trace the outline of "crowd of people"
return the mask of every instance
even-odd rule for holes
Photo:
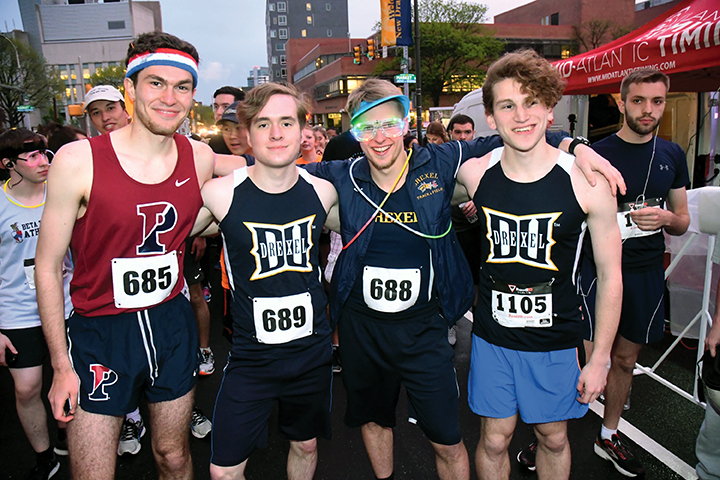
[[[509,445],[519,418],[533,426],[537,439],[516,457],[543,480],[569,478],[571,458],[566,422],[584,416],[589,404],[605,392],[605,417],[593,449],[626,477],[641,476],[644,470],[616,430],[632,382],[632,368],[643,345],[662,337],[663,233],[681,235],[690,223],[685,192],[689,179],[683,150],[655,134],[664,110],[669,80],[660,72],[645,69],[626,76],[621,87],[622,130],[596,145],[547,130],[565,85],[555,68],[531,50],[506,54],[489,68],[482,92],[486,118],[499,135],[475,139],[473,119],[463,115],[428,125],[424,147],[409,133],[409,99],[387,80],[368,79],[349,95],[346,109],[352,129],[342,133],[307,123],[310,106],[294,87],[270,83],[245,91],[225,86],[212,95],[218,134],[205,143],[175,133],[189,114],[198,80],[198,53],[190,43],[159,31],[138,36],[128,47],[124,87],[135,111],[130,119],[122,93],[110,86],[96,86],[87,94],[85,110],[100,135],[89,139],[79,128],[52,126],[44,135],[21,128],[0,134],[0,157],[6,178],[1,214],[9,228],[0,233],[0,365],[7,365],[14,380],[18,415],[38,459],[28,478],[51,478],[60,469],[56,455],[68,455],[73,478],[113,479],[118,455],[138,453],[143,435],[149,430],[159,478],[192,478],[189,435],[213,438],[209,472],[213,479],[243,479],[251,453],[267,444],[271,411],[278,405],[277,432],[289,441],[286,473],[291,480],[313,479],[318,459],[317,437],[331,437],[332,375],[342,369],[347,398],[344,423],[359,429],[376,479],[394,479],[393,436],[400,388],[406,389],[410,416],[431,443],[439,479],[469,480],[471,464],[460,426],[459,405],[464,400],[481,419],[481,437],[474,454],[478,478],[509,478]],[[193,405],[197,375],[212,375],[216,364],[210,345],[210,316],[200,263],[208,238],[221,238],[225,331],[232,344],[211,421]],[[460,398],[454,363],[455,323],[472,311],[472,350],[468,399]],[[710,407],[698,440],[699,478],[718,478],[718,414]],[[47,414],[41,398],[42,367],[48,355],[54,372],[48,400],[60,432],[55,442],[49,438]],[[719,312],[706,341],[712,356],[720,339]],[[149,418],[140,417],[139,403],[146,402]]]

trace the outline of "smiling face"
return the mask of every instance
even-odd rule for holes
[[[665,109],[667,90],[665,86],[662,82],[649,83],[633,83],[629,85],[628,93],[625,101],[619,100],[618,105],[620,112],[624,114],[624,119],[625,125],[623,130],[629,129],[642,138],[651,136],[653,131],[657,128],[662,118]]]
[[[552,118],[552,108],[546,106],[532,95],[521,92],[521,84],[513,79],[508,78],[496,83],[493,87],[494,97],[493,112],[486,111],[486,118],[490,127],[497,130],[506,145],[521,152],[531,151],[545,136],[546,129]]]
[[[281,168],[295,163],[300,146],[301,132],[300,124],[297,117],[297,105],[295,100],[291,95],[277,94],[271,97],[250,124],[249,139],[254,155],[258,162],[266,166]]]
[[[193,76],[185,70],[169,66],[150,66],[138,72],[136,85],[128,78],[124,79],[126,90],[133,101],[135,118],[150,132],[157,135],[173,135],[188,115],[193,102]]]
[[[124,127],[128,124],[128,114],[120,101],[114,101],[98,100],[90,104],[87,109],[91,121],[97,130],[102,134]]]
[[[409,130],[406,122],[401,134],[396,137],[391,138],[386,136],[382,128],[377,128],[373,139],[367,142],[360,142],[361,147],[372,167],[378,170],[385,170],[389,169],[393,166],[404,151],[403,135]],[[404,110],[398,102],[394,101],[387,101],[370,109],[355,119],[354,124],[374,124],[378,127],[384,120],[404,117]]]

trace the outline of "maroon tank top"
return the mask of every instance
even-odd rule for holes
[[[110,135],[101,135],[90,140],[93,158],[93,179],[89,202],[84,216],[76,221],[72,234],[71,247],[75,270],[70,290],[74,308],[80,314],[86,316],[101,316],[141,310],[171,299],[181,292],[184,285],[182,271],[185,239],[189,236],[202,203],[191,143],[184,136],[175,134],[174,138],[178,153],[177,163],[170,177],[158,184],[143,184],[130,177],[121,166],[110,141]]]

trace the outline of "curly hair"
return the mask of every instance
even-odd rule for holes
[[[175,49],[188,54],[199,64],[199,54],[193,45],[173,35],[162,32],[150,32],[139,35],[134,41],[130,43],[126,54],[125,65],[127,67],[132,57],[149,52],[155,52],[161,48]],[[129,76],[133,83],[137,85],[137,79],[139,72]]]
[[[521,86],[521,92],[527,95],[531,95],[549,108],[553,108],[561,98],[566,84],[557,70],[546,60],[538,55],[533,49],[522,49],[515,52],[506,54],[490,66],[487,73],[485,82],[482,88],[483,103],[486,111],[492,114],[495,102],[493,87],[498,83],[506,79],[516,80]]]

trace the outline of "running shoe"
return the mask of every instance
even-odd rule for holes
[[[448,341],[451,346],[455,346],[457,339],[457,330],[456,326],[453,326],[448,329]]]
[[[26,480],[47,480],[53,477],[58,471],[61,465],[54,455],[50,459],[42,461],[38,461],[31,471],[26,475]]]
[[[141,448],[141,439],[146,432],[142,418],[138,422],[125,418],[123,422],[120,438],[117,451],[118,455],[121,456],[127,453],[133,455],[137,454]]]
[[[525,467],[529,471],[536,471],[536,456],[538,445],[537,438],[531,442],[531,443],[518,453],[517,457],[516,457],[521,466]]]
[[[644,475],[644,469],[639,462],[625,445],[621,441],[617,434],[612,435],[612,440],[602,439],[598,433],[594,446],[595,453],[602,458],[611,462],[619,473],[628,477],[636,477],[639,475]]]
[[[199,367],[199,374],[203,376],[211,375],[215,371],[214,362],[214,356],[210,348],[204,349],[205,348],[200,348],[201,361]]]
[[[212,297],[211,291],[209,286],[205,286],[202,291],[206,302],[209,303]]]
[[[333,356],[333,360],[332,369],[333,373],[341,373],[342,371],[342,367],[339,352],[339,346],[335,345],[333,345],[332,350]]]
[[[191,425],[191,432],[194,437],[199,438],[204,438],[211,432],[212,428],[212,424],[209,419],[205,416],[199,408],[194,407],[192,414]]]
[[[64,429],[58,428],[58,433],[55,445],[53,450],[56,455],[63,456],[68,456],[68,449],[67,436]]]

